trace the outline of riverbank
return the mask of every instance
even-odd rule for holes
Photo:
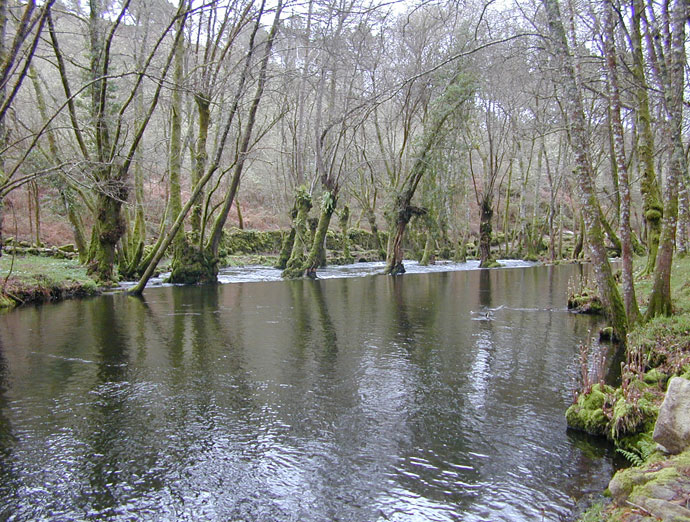
[[[659,317],[635,328],[629,334],[627,355],[620,387],[616,388],[597,384],[590,387],[590,392],[580,397],[577,404],[568,411],[569,424],[576,422],[577,417],[588,422],[589,426],[578,426],[585,431],[607,437],[630,462],[632,467],[616,472],[606,492],[607,499],[597,502],[580,518],[580,522],[622,522],[664,520],[690,521],[690,447],[678,455],[668,455],[660,451],[653,439],[653,433],[660,407],[666,395],[668,383],[674,376],[690,379],[690,256],[674,260],[671,285],[674,302],[674,315],[670,317]],[[643,308],[646,303],[653,283],[652,276],[636,283],[637,298]]]
[[[96,282],[87,275],[85,267],[81,266],[77,260],[60,257],[49,257],[29,254],[12,256],[6,253],[0,258],[0,309],[10,309],[23,304],[49,302],[78,297],[85,297],[99,294],[101,290]]]

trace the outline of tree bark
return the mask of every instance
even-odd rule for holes
[[[485,268],[490,267],[495,262],[491,255],[492,224],[491,221],[493,214],[492,202],[490,194],[484,194],[484,196],[481,200],[480,211],[479,248],[480,258],[479,268]]]
[[[307,227],[307,222],[308,214],[312,206],[311,197],[303,187],[297,191],[295,205],[297,210],[297,214],[293,226],[295,234],[293,245],[290,257],[282,273],[282,277],[292,279],[297,278],[302,276],[304,272],[305,251],[309,242]]]
[[[616,165],[618,174],[617,178],[620,195],[620,233],[622,245],[622,276],[623,296],[628,324],[632,324],[638,321],[640,314],[636,298],[633,274],[633,253],[630,222],[631,202],[630,186],[624,147],[624,140],[623,127],[621,119],[621,110],[620,91],[617,64],[614,25],[614,9],[611,0],[603,0],[604,22],[605,33],[604,44],[604,50],[606,57],[608,84],[610,124]]]
[[[671,32],[668,53],[670,66],[666,70],[666,77],[664,83],[664,94],[671,141],[671,155],[669,159],[669,168],[664,191],[664,214],[659,249],[656,262],[653,287],[645,317],[649,319],[658,315],[671,315],[672,309],[670,279],[675,242],[678,208],[678,185],[687,169],[686,158],[682,138],[684,71],[686,65],[685,40],[686,7],[683,0],[672,0],[670,11],[670,22]],[[664,14],[669,15],[665,9]]]
[[[620,341],[625,342],[627,331],[627,321],[624,306],[612,273],[605,246],[601,224],[600,208],[594,189],[594,174],[589,155],[589,146],[581,95],[577,84],[573,59],[568,46],[557,0],[542,0],[545,8],[553,50],[561,72],[560,79],[565,92],[564,99],[570,136],[576,160],[575,175],[579,189],[582,211],[588,234],[588,245],[592,262],[594,266],[594,276],[606,315],[614,330],[614,334]]]
[[[638,133],[638,139],[637,152],[642,173],[641,190],[643,201],[644,220],[646,225],[647,261],[643,274],[652,274],[655,266],[661,232],[661,226],[663,215],[663,206],[654,164],[654,135],[652,131],[647,79],[645,73],[644,58],[642,46],[641,21],[644,8],[644,0],[633,0],[631,35],[633,64],[632,69],[635,80],[635,96],[636,100],[635,109]]]

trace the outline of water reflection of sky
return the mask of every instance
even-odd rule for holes
[[[18,311],[0,317],[0,478],[0,502],[20,520],[62,519],[263,520],[280,521],[399,521],[562,520],[572,511],[574,498],[605,487],[610,467],[588,444],[567,435],[563,418],[578,345],[592,323],[565,312],[565,291],[574,266],[414,274],[412,262],[408,277],[349,278],[148,289],[143,300],[118,295]],[[362,275],[381,264],[354,268]]]

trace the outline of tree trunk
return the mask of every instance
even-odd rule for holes
[[[340,225],[341,231],[343,238],[343,258],[345,263],[349,263],[352,262],[352,257],[350,249],[350,245],[351,243],[349,235],[349,227],[350,209],[348,205],[345,205],[342,210],[340,214]]]
[[[617,180],[620,193],[620,233],[622,245],[622,275],[623,297],[629,325],[638,321],[640,314],[636,298],[633,274],[633,253],[630,222],[631,202],[630,186],[624,147],[624,138],[621,114],[620,92],[617,65],[614,25],[614,8],[610,0],[603,0],[605,36],[604,41],[604,51],[606,56],[608,83],[610,124],[611,136],[618,176]]]
[[[509,165],[508,174],[508,182],[506,194],[506,199],[504,215],[503,226],[504,237],[505,255],[506,259],[509,256],[510,240],[511,235],[509,233],[509,223],[510,205],[512,185],[512,179],[513,163],[512,158]]]
[[[181,212],[182,206],[181,183],[181,171],[183,154],[182,131],[182,113],[183,105],[182,94],[184,74],[184,44],[181,38],[176,45],[175,52],[172,85],[170,117],[169,168],[169,214],[176,217]],[[173,259],[179,256],[185,240],[183,227],[175,236],[173,243]],[[177,23],[176,31],[184,32],[185,19],[181,18]],[[181,5],[187,0],[180,0]]]
[[[99,192],[96,199],[96,205],[97,211],[90,249],[88,273],[97,279],[101,284],[113,284],[115,280],[114,265],[117,244],[125,231],[125,224],[121,211],[122,201],[126,201],[127,195],[126,187],[113,180],[109,180],[112,191],[108,190]]]
[[[581,206],[588,233],[588,245],[594,269],[594,276],[605,312],[614,330],[614,334],[620,341],[625,342],[627,331],[627,321],[624,306],[609,263],[601,227],[602,220],[599,206],[594,189],[594,174],[589,157],[589,144],[581,95],[577,84],[572,56],[569,50],[557,0],[543,0],[550,32],[551,42],[561,73],[560,77],[565,93],[564,99],[570,136],[576,161],[575,173],[581,199]]]
[[[326,235],[330,224],[331,218],[335,210],[338,196],[331,193],[326,193],[322,205],[321,211],[316,230],[314,232],[311,249],[304,265],[304,275],[315,280],[317,268],[325,264],[325,245]]]
[[[633,5],[631,31],[633,65],[632,70],[635,80],[635,92],[636,102],[635,106],[638,135],[637,153],[642,171],[641,191],[642,195],[648,258],[643,274],[652,274],[654,270],[661,232],[661,226],[663,214],[663,206],[654,164],[654,137],[651,124],[651,117],[649,104],[648,87],[645,72],[644,59],[642,47],[641,20],[645,4],[643,0],[633,0]]]
[[[688,243],[689,237],[688,235],[690,227],[690,203],[688,199],[688,186],[685,180],[681,179],[679,183],[681,187],[679,191],[679,216],[677,234],[677,251],[679,256],[686,256],[690,247]]]
[[[297,213],[293,226],[295,233],[292,251],[285,268],[282,273],[282,277],[291,279],[301,277],[304,272],[305,251],[309,243],[307,224],[308,214],[312,206],[311,197],[304,188],[299,188],[296,197],[296,203]]]
[[[434,250],[434,239],[433,228],[431,224],[427,224],[426,229],[426,238],[424,250],[419,264],[422,266],[428,266],[429,264],[433,264]]]
[[[386,250],[381,243],[381,239],[379,235],[379,230],[377,225],[375,212],[371,206],[367,205],[366,209],[366,214],[369,224],[372,235],[373,243],[370,248],[377,250],[381,259],[385,259],[386,255]]]
[[[194,97],[197,109],[198,119],[196,146],[192,171],[191,187],[196,187],[205,171],[208,157],[207,150],[208,132],[211,120],[210,113],[210,101],[204,93],[196,93]],[[203,191],[198,201],[192,208],[190,219],[191,239],[192,243],[200,249],[203,242],[204,230],[206,224],[202,222],[202,209]]]
[[[481,200],[480,211],[479,245],[480,261],[479,268],[486,268],[495,264],[495,260],[492,258],[491,251],[492,227],[491,221],[493,214],[492,203],[490,195],[484,194]]]
[[[295,227],[291,226],[289,232],[284,235],[278,260],[274,268],[282,270],[286,268],[288,260],[289,260],[294,244],[296,233]]]
[[[672,311],[670,280],[676,231],[678,208],[678,184],[682,179],[687,167],[682,137],[684,70],[686,65],[685,46],[685,37],[686,7],[683,0],[673,0],[671,8],[671,48],[667,50],[667,56],[670,63],[667,72],[668,79],[664,80],[666,107],[671,139],[671,154],[665,187],[663,224],[656,264],[653,287],[645,317],[649,319],[658,315],[670,315]]]
[[[574,247],[573,252],[573,259],[578,259],[581,255],[583,251],[584,244],[585,238],[585,226],[584,219],[581,212],[578,213],[579,217],[578,224],[579,222],[578,231],[579,231],[577,241]]]

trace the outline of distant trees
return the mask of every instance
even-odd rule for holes
[[[403,273],[405,251],[414,241],[422,263],[432,262],[435,252],[464,259],[469,251],[488,267],[497,256],[556,259],[581,256],[582,244],[596,267],[599,287],[619,337],[638,316],[635,277],[654,277],[654,290],[645,316],[671,312],[669,277],[673,254],[688,251],[688,140],[684,117],[685,25],[687,6],[679,0],[589,0],[577,7],[551,0],[508,6],[477,0],[461,5],[423,3],[402,7],[370,0],[310,0],[303,4],[246,0],[171,3],[154,0],[92,0],[85,4],[0,3],[0,202],[16,199],[17,188],[26,187],[33,210],[37,243],[47,214],[58,212],[73,231],[80,258],[103,283],[140,276],[139,293],[163,256],[172,257],[170,281],[184,283],[215,282],[222,259],[223,234],[242,186],[244,207],[264,199],[272,214],[292,219],[280,265],[285,277],[313,276],[326,261],[325,237],[341,207],[339,227],[346,233],[351,223],[371,229],[373,254],[386,259],[386,273]],[[617,294],[607,257],[622,255],[623,299]],[[632,257],[645,249],[647,266],[635,274]],[[44,210],[39,198],[49,192],[59,204]]]
[[[53,170],[52,166],[45,169],[32,167],[27,157],[38,137],[28,137],[33,143],[27,147],[24,136],[18,136],[9,120],[16,107],[17,96],[30,70],[43,29],[52,9],[55,0],[48,0],[39,7],[35,1],[29,1],[23,5],[13,5],[6,0],[0,0],[0,245],[2,244],[3,232],[4,202],[9,193],[45,174]],[[49,122],[46,122],[38,135],[46,131]]]

